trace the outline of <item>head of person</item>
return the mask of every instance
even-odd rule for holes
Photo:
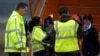
[[[92,24],[93,23],[93,19],[91,14],[85,14],[83,17],[84,24],[87,25]]]
[[[40,23],[40,17],[36,16],[34,16],[31,21],[30,20],[28,26],[29,24],[29,31],[32,32],[33,27],[39,25]]]
[[[24,16],[26,13],[28,4],[27,6],[27,4],[23,2],[19,2],[16,6],[16,9],[15,9],[20,15]]]
[[[51,24],[53,25],[54,23],[53,22],[53,18],[50,16],[48,16],[44,21],[44,26],[47,27]]]
[[[71,15],[66,14],[62,14],[60,17],[60,21],[63,22],[65,22],[71,19],[70,16]]]
[[[41,24],[40,23],[40,17],[36,16],[35,15],[32,19],[32,24],[37,25]]]
[[[71,17],[77,22],[81,25],[83,25],[83,21],[80,15],[78,14],[73,14]]]
[[[66,14],[68,14],[68,8],[64,6],[62,7],[60,7],[59,11],[59,15]]]

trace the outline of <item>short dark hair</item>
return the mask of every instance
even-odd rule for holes
[[[28,24],[29,28],[29,32],[32,32],[33,27],[40,23],[40,17],[36,16],[34,16],[31,21],[30,20]]]
[[[65,14],[69,13],[68,12],[68,8],[64,6],[62,7],[60,7],[59,12],[60,15]]]
[[[45,18],[44,22],[45,22],[46,25],[47,23],[48,22],[53,25],[54,23],[53,22],[53,18],[51,16],[47,16],[49,17]]]
[[[32,22],[36,23],[34,24],[39,24],[40,22],[40,17],[36,16],[35,15],[32,19]]]
[[[86,20],[87,19],[91,21],[92,22],[93,22],[93,18],[91,14],[86,14],[83,16],[83,20]]]
[[[27,4],[23,2],[19,2],[16,7],[16,10],[19,10],[20,8],[24,8],[28,6]]]

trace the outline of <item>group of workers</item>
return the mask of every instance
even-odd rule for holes
[[[8,53],[9,56],[21,56],[21,53],[27,53],[28,41],[32,40],[31,41],[31,43],[32,49],[29,51],[33,51],[33,56],[97,56],[99,53],[99,47],[98,34],[95,28],[94,28],[92,23],[93,23],[92,15],[88,14],[87,14],[82,17],[81,16],[77,14],[69,15],[68,10],[69,9],[65,7],[61,7],[59,10],[59,14],[60,16],[58,20],[54,21],[52,16],[49,16],[45,19],[43,24],[41,24],[41,20],[40,17],[36,16],[33,17],[32,20],[28,21],[30,22],[25,24],[25,22],[24,17],[28,7],[26,3],[22,2],[21,2],[17,4],[16,8],[12,13],[7,22],[5,34],[5,45],[4,52]]]

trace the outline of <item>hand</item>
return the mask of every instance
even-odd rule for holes
[[[27,41],[28,39],[30,42],[31,38],[29,34],[27,37]]]
[[[27,47],[27,51],[29,54],[30,50],[30,47]]]
[[[32,48],[28,46],[27,49],[27,53],[31,53],[32,52]]]
[[[18,48],[19,51],[23,50],[21,49],[23,48]]]

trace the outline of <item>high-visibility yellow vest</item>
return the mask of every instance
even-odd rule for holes
[[[26,52],[26,35],[25,31],[24,20],[23,16],[22,16],[18,13],[15,11],[13,11],[13,12],[8,20],[6,27],[5,36],[5,47],[4,52]],[[21,50],[18,50],[18,48],[21,48]]]
[[[54,27],[56,31],[56,36],[55,45],[54,50],[55,48],[55,52],[68,52],[75,51],[79,50],[78,40],[77,37],[77,33],[78,25],[74,20],[70,20],[66,22],[55,21],[54,23]]]
[[[45,38],[46,34],[42,29],[41,26],[35,26],[33,27],[32,36],[32,44],[33,52],[37,52],[42,50],[46,50],[45,49],[43,45],[44,43],[41,41]]]

